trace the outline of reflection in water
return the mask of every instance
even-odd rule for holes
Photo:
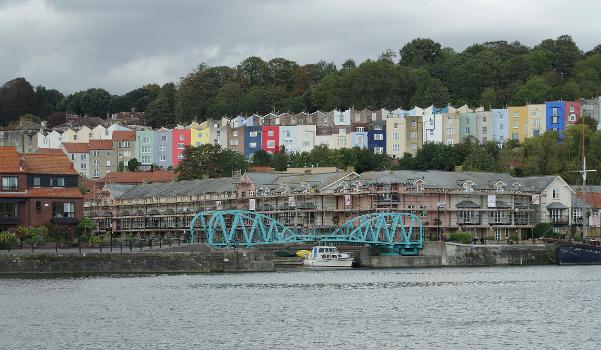
[[[337,346],[348,348],[445,348],[468,349],[543,348],[601,348],[601,336],[597,329],[601,321],[601,266],[567,267],[472,268],[315,271],[289,270],[270,273],[32,279],[0,279],[0,348],[5,349],[263,349],[318,349]]]

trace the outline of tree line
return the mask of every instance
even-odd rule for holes
[[[113,95],[101,88],[92,88],[66,95],[54,89],[48,89],[42,86],[33,87],[23,78],[14,79],[0,87],[0,125],[5,125],[28,113],[59,124],[65,112],[103,117],[108,114],[133,109],[144,112],[148,124],[154,127],[165,126],[239,114],[278,112],[292,112],[354,108],[361,109],[426,107],[433,104],[440,107],[448,104],[478,106],[493,108],[562,99],[566,100],[601,95],[601,44],[584,53],[567,34],[554,39],[546,39],[531,48],[518,42],[497,41],[474,44],[459,52],[427,38],[416,38],[397,50],[386,50],[376,59],[369,59],[358,64],[350,58],[339,66],[323,61],[303,65],[282,57],[266,61],[259,57],[249,57],[235,67],[221,66],[212,67],[202,64],[175,83],[149,84],[120,95]]]

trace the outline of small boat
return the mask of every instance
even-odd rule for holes
[[[305,266],[314,267],[352,267],[353,265],[354,259],[351,254],[347,253],[342,253],[338,251],[336,247],[330,246],[314,246],[309,255],[305,256],[304,263]]]
[[[593,240],[591,240],[585,243],[560,243],[557,248],[557,256],[559,264],[601,264],[601,242]]]

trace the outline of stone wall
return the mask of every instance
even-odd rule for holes
[[[445,243],[445,248],[442,253],[442,266],[475,266],[498,265],[535,265],[554,264],[556,261],[555,247],[542,245],[531,246],[509,245],[468,245],[452,243]]]
[[[229,272],[253,272],[274,271],[274,266],[271,261],[259,260],[256,256],[242,252],[219,251],[204,253],[137,253],[70,255],[40,254],[29,254],[7,255],[0,256],[0,273],[20,274],[51,273],[61,274],[68,273],[202,273]]]

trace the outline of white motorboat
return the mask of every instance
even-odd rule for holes
[[[317,267],[352,267],[354,259],[349,253],[342,253],[338,251],[336,247],[330,246],[314,246],[310,254],[305,257],[304,262],[304,266]]]

